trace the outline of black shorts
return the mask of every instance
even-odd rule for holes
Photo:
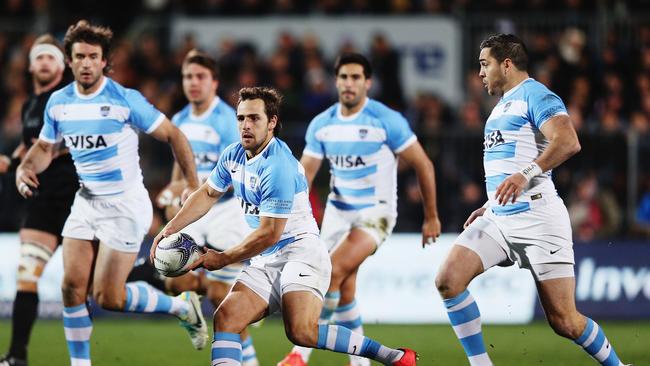
[[[76,193],[79,187],[78,179],[71,161],[51,165],[48,169],[38,176],[40,185],[37,196],[27,200],[26,213],[21,229],[32,229],[42,231],[56,235],[60,245],[62,239],[61,234],[63,227],[68,216]]]

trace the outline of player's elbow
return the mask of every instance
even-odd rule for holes
[[[581,151],[581,145],[577,137],[576,137],[569,146],[569,156],[572,156],[576,154]]]

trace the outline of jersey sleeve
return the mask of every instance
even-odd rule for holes
[[[410,127],[407,120],[400,114],[396,112],[393,112],[383,118],[386,131],[387,144],[393,152],[400,153],[414,143],[417,139]]]
[[[305,155],[320,159],[323,159],[324,155],[324,149],[322,143],[317,139],[316,134],[318,128],[317,125],[316,120],[312,120],[308,127],[305,137],[306,144],[302,154]]]
[[[206,182],[214,189],[221,192],[226,192],[232,183],[232,178],[229,171],[228,166],[228,153],[225,153],[220,156],[218,161],[216,165],[213,169]]]
[[[159,111],[150,103],[146,99],[140,92],[128,88],[125,97],[130,109],[129,123],[141,130],[142,130],[149,134],[153,132],[164,120],[165,118],[164,114]]]
[[[295,181],[294,183],[295,174],[287,174],[286,170],[282,169],[267,169],[261,178],[260,185],[261,198],[260,203],[260,216],[280,218],[288,218],[292,209],[295,192]]]
[[[43,125],[39,134],[39,139],[40,139],[49,143],[57,143],[61,141],[62,137],[59,130],[59,123],[56,119],[56,110],[62,107],[57,107],[52,105],[52,99],[50,98],[47,103],[44,112],[43,121]]]
[[[542,125],[550,119],[558,115],[568,115],[566,108],[560,97],[549,91],[542,93],[532,93],[528,101],[529,111],[529,115],[534,125],[539,129],[541,129]]]

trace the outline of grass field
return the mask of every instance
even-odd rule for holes
[[[209,365],[210,355],[208,348],[199,352],[192,349],[187,335],[174,321],[165,319],[147,320],[140,318],[118,318],[95,321],[91,349],[94,366],[123,365],[188,365]],[[543,365],[566,366],[597,365],[582,350],[568,341],[554,335],[545,323],[538,322],[528,325],[506,326],[487,325],[483,328],[489,352],[496,365]],[[390,346],[402,346],[414,348],[420,353],[420,365],[467,365],[467,361],[450,327],[443,325],[368,325],[365,330],[368,335]],[[601,322],[606,333],[626,363],[632,363],[636,366],[650,365],[650,321],[638,322]],[[61,322],[54,320],[42,320],[37,322],[31,342],[29,365],[34,366],[55,366],[68,364],[67,352]],[[274,366],[290,348],[279,320],[269,320],[262,327],[251,329],[261,366]],[[346,365],[347,356],[317,350],[312,357],[310,366]],[[0,353],[8,348],[10,322],[3,319],[0,323]]]

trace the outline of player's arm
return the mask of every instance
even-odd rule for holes
[[[259,227],[247,236],[240,244],[220,253],[214,250],[207,250],[190,268],[194,269],[201,266],[209,270],[216,270],[233,263],[237,263],[251,258],[259,254],[279,241],[287,222],[287,218],[281,218],[261,216]]]
[[[532,178],[558,166],[580,151],[581,147],[575,130],[568,115],[563,114],[552,117],[541,126],[540,130],[549,141],[548,145],[544,152],[533,162],[519,172],[510,176],[497,187],[496,194],[496,198],[500,204],[504,205],[509,202],[514,202]]]
[[[399,153],[399,157],[415,169],[421,193],[423,198],[424,220],[422,228],[422,245],[432,244],[440,234],[441,230],[441,224],[438,216],[437,205],[435,174],[434,165],[428,157],[419,142],[416,141]]]
[[[307,180],[308,186],[310,188],[317,173],[322,163],[322,159],[321,159],[303,154],[300,160],[301,165],[305,168],[305,175]]]
[[[164,121],[150,134],[155,138],[159,140],[170,144],[176,160],[187,182],[187,186],[189,190],[185,195],[189,194],[189,191],[193,191],[197,189],[199,186],[198,178],[192,150],[188,140],[182,132],[167,119],[165,117]]]
[[[19,192],[23,197],[28,198],[33,195],[32,189],[38,188],[39,184],[37,176],[49,166],[52,160],[54,145],[39,138],[27,152],[24,158],[18,167],[16,173],[16,186]]]
[[[207,213],[216,202],[222,197],[224,193],[213,188],[206,182],[197,190],[190,195],[180,210],[167,224],[159,234],[155,237],[150,250],[150,258],[152,262],[156,247],[162,238],[178,232]]]
[[[0,153],[0,174],[16,169],[18,165],[25,155],[27,150],[25,145],[22,141],[16,148],[10,156],[2,155]]]

